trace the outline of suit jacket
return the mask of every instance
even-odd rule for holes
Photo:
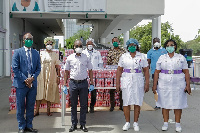
[[[22,47],[20,48],[15,50],[12,59],[12,68],[14,73],[14,77],[13,86],[17,88],[24,88],[26,86],[24,80],[26,80],[28,76],[28,62],[25,49],[26,48]],[[37,86],[37,77],[40,73],[41,69],[40,58],[39,53],[35,50],[31,48],[32,58],[32,67],[31,71],[33,78],[34,76],[33,87],[36,88]]]

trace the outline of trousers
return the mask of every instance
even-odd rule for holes
[[[72,80],[70,80],[69,85],[70,94],[71,108],[71,119],[72,125],[77,125],[78,121],[77,116],[77,112],[78,98],[79,96],[80,106],[80,125],[84,126],[86,123],[87,103],[88,105],[87,101],[88,97],[88,84],[87,80],[85,80],[82,82],[78,83]]]
[[[25,87],[23,88],[16,88],[16,96],[17,110],[16,114],[18,123],[18,128],[20,129],[31,128],[33,127],[32,122],[32,121],[34,117],[34,108],[36,97],[37,92],[37,88],[32,87],[32,88]],[[26,108],[26,119],[24,116],[25,110]]]

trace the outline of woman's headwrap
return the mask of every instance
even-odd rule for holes
[[[52,37],[48,37],[44,39],[44,44],[45,44],[49,41],[51,41],[54,46],[55,42],[55,38],[54,40]]]

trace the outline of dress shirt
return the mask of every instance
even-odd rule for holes
[[[74,54],[69,55],[67,58],[65,65],[64,69],[65,67],[65,71],[66,70],[70,71],[70,79],[79,80],[83,80],[87,78],[88,76],[87,68],[89,70],[92,70],[93,66],[92,68],[92,64],[90,60],[87,56],[88,55],[86,55],[82,53],[81,56],[77,56],[76,53],[72,53]]]

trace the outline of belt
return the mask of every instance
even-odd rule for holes
[[[138,69],[124,69],[123,72],[130,73],[141,73],[142,71]]]
[[[86,81],[88,79],[80,80],[79,80],[69,79],[74,82],[79,83]]]
[[[182,73],[182,70],[161,70],[161,73],[170,74],[178,74]]]

